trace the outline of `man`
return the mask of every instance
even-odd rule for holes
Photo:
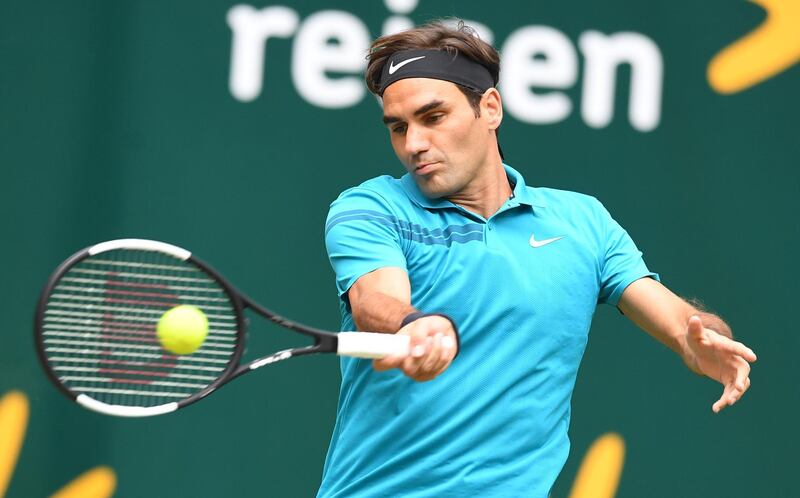
[[[435,23],[374,41],[365,78],[371,91],[383,99],[383,117],[395,153],[409,173],[399,179],[383,175],[346,191],[332,204],[326,226],[326,242],[341,299],[343,328],[410,335],[411,355],[369,361],[342,359],[342,384],[336,423],[318,496],[488,497],[547,496],[567,457],[571,394],[596,303],[613,304],[644,330],[674,350],[693,371],[723,383],[723,394],[713,406],[715,412],[735,403],[748,388],[753,351],[731,339],[730,329],[720,318],[700,310],[668,291],[646,267],[633,241],[595,198],[571,192],[527,187],[520,173],[503,163],[496,135],[504,115],[498,90],[499,54],[465,27],[450,29]]]

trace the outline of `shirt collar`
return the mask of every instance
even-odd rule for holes
[[[503,164],[505,170],[508,178],[514,184],[513,191],[513,200],[520,204],[524,204],[536,207],[545,208],[546,204],[538,193],[537,189],[527,186],[523,177],[519,172],[507,165]]]
[[[547,207],[534,188],[527,187],[524,179],[520,173],[506,164],[503,164],[507,177],[514,184],[513,191],[513,201],[519,204],[524,204],[536,207]],[[425,208],[448,208],[455,207],[455,204],[443,198],[438,198],[432,199],[425,196],[419,189],[411,174],[407,173],[401,179],[402,185],[408,196],[417,204]]]

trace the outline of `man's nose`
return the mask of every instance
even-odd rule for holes
[[[413,125],[409,125],[406,133],[405,148],[407,153],[411,155],[416,155],[426,151],[430,148],[430,143],[427,131],[421,127]]]

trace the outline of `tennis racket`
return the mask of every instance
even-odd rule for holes
[[[198,401],[239,376],[270,364],[303,355],[329,353],[359,358],[373,358],[409,354],[408,336],[363,332],[332,332],[316,329],[287,319],[257,304],[239,292],[213,269],[186,250],[161,242],[138,239],[120,239],[97,244],[73,254],[55,270],[43,289],[35,314],[35,340],[40,361],[52,382],[71,399],[91,410],[110,415],[133,417],[150,416],[169,413]],[[165,312],[179,305],[192,305],[202,309],[209,321],[208,335],[200,348],[190,354],[177,355],[163,349],[156,335],[156,323]],[[244,364],[240,361],[245,347],[246,319],[244,313],[247,308],[281,326],[313,338],[314,344],[276,352]]]

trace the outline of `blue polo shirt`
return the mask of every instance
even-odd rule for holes
[[[514,195],[488,220],[446,200],[425,198],[409,174],[397,179],[384,175],[345,191],[332,203],[326,225],[326,244],[341,299],[342,330],[355,330],[346,292],[359,277],[381,267],[403,268],[410,278],[412,305],[423,311],[442,312],[452,316],[460,328],[461,352],[448,369],[431,382],[417,383],[397,371],[375,372],[368,360],[341,358],[342,380],[336,422],[323,473],[319,497],[546,497],[567,457],[571,395],[596,304],[617,304],[624,289],[638,278],[657,275],[649,271],[633,241],[596,198],[568,191],[527,187],[520,173],[505,165]]]

